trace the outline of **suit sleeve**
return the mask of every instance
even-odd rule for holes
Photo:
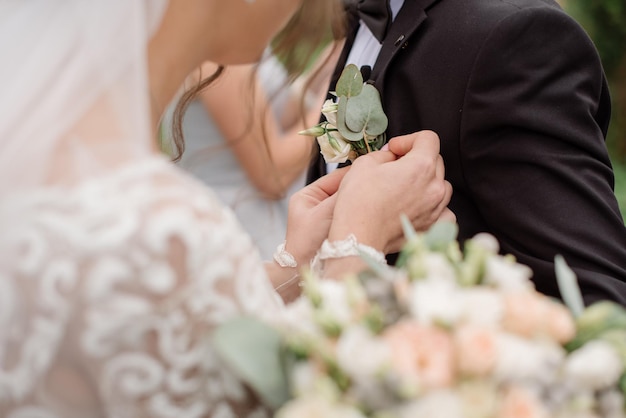
[[[492,230],[500,239],[503,251],[514,254],[519,261],[533,268],[537,289],[551,295],[559,295],[554,272],[554,255],[561,254],[576,272],[587,303],[600,299],[612,299],[626,305],[626,231],[613,190],[614,177],[604,141],[610,110],[610,103],[604,75],[595,47],[580,26],[562,11],[554,8],[521,9],[498,23],[487,38],[474,64],[462,112],[461,152],[464,175],[476,204]]]

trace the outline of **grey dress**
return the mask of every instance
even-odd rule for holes
[[[184,119],[183,129],[186,146],[185,152],[179,165],[212,188],[225,205],[232,209],[243,226],[252,237],[260,252],[263,259],[269,260],[278,244],[284,240],[286,228],[288,197],[305,184],[304,174],[292,185],[285,198],[278,200],[267,199],[257,190],[241,167],[235,155],[227,145],[221,133],[206,109],[200,101],[196,99],[189,107]],[[277,67],[274,60],[266,58],[260,68],[258,75],[269,95],[276,98],[271,102],[275,112],[279,112],[284,102],[281,98],[282,91],[277,90],[283,83],[284,77],[281,67]],[[172,107],[170,108],[165,123],[171,120]]]

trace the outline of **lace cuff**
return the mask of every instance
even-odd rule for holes
[[[386,259],[384,253],[364,244],[359,243],[354,235],[350,234],[345,240],[335,241],[332,242],[325,240],[311,263],[311,270],[319,274],[322,270],[324,260],[334,258],[340,258],[354,256],[362,256],[364,255],[382,264],[386,264]]]
[[[298,266],[297,262],[292,254],[286,251],[285,248],[286,242],[282,242],[284,243],[279,244],[276,250],[273,255],[273,258],[279,266],[284,267],[290,267],[294,268]]]

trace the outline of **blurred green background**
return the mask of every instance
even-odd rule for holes
[[[616,178],[615,190],[623,216],[626,220],[626,0],[561,0],[560,2],[564,9],[580,23],[590,35],[599,51],[609,81],[612,100],[612,118],[607,143],[610,151]]]

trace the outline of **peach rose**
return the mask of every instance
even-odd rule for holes
[[[505,392],[498,409],[497,417],[502,418],[548,418],[548,414],[545,408],[540,401],[535,395],[524,389],[517,387],[511,387]]]
[[[576,334],[576,325],[573,317],[570,311],[565,306],[558,303],[546,300],[546,305],[545,326],[547,334],[561,344],[569,342]]]
[[[412,292],[412,284],[409,278],[406,274],[400,274],[393,282],[393,287],[394,293],[397,299],[401,305],[406,307],[410,303],[410,299]]]
[[[460,327],[455,334],[455,338],[458,367],[461,372],[473,376],[484,376],[489,374],[493,369],[496,363],[498,349],[494,331],[490,329],[468,325]]]
[[[521,291],[506,294],[504,297],[504,307],[503,328],[508,331],[526,337],[530,337],[539,333],[543,326],[545,319],[545,306],[539,293],[532,291]]]
[[[423,387],[430,388],[446,387],[452,384],[454,379],[454,355],[452,339],[446,332],[438,328],[425,326],[413,321],[404,321],[396,324],[386,330],[383,336],[391,348],[392,356],[392,368],[402,376],[411,381],[418,380]]]

